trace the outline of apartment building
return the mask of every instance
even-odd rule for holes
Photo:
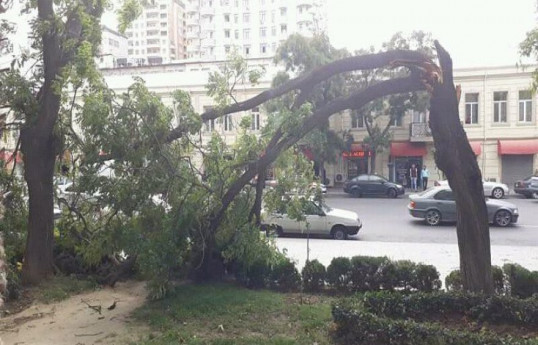
[[[106,26],[102,26],[102,33],[101,44],[99,48],[99,53],[96,59],[98,64],[102,68],[111,68],[127,66],[128,50],[128,41],[126,36]]]
[[[530,176],[538,166],[538,128],[537,109],[538,97],[530,91],[533,67],[526,68],[500,67],[455,69],[454,74],[455,84],[461,85],[462,92],[459,107],[460,119],[476,157],[483,176],[487,180],[501,181],[512,187],[516,180]],[[404,116],[401,122],[394,124],[392,141],[389,148],[376,155],[376,172],[402,184],[408,184],[408,173],[410,165],[414,164],[420,167],[424,164],[428,165],[431,175],[431,180],[443,179],[442,172],[435,168],[433,139],[428,124],[428,114],[414,112]],[[355,139],[350,151],[342,153],[336,165],[327,168],[327,178],[331,184],[339,182],[370,170],[369,162],[370,150],[362,143],[367,134],[363,119],[346,114],[332,116],[331,127],[342,133],[348,129]]]
[[[148,3],[143,10],[141,15],[132,23],[126,31],[126,35],[128,39],[128,65],[162,64],[186,58],[185,35],[185,4],[183,0],[155,0]]]
[[[186,36],[187,58],[197,60],[224,60],[233,50],[248,58],[254,58],[273,57],[280,43],[294,33],[310,36],[315,32],[325,31],[327,19],[326,10],[326,0],[186,0]]]

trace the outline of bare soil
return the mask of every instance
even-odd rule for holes
[[[124,344],[131,340],[135,340],[147,329],[130,318],[133,311],[144,304],[147,294],[144,282],[129,281],[117,283],[114,288],[103,288],[99,290],[73,296],[63,301],[51,304],[34,304],[20,312],[0,319],[0,345],[57,345]]]

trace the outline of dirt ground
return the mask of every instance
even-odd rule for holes
[[[137,339],[144,331],[144,327],[131,319],[131,313],[143,304],[147,295],[144,282],[129,281],[124,283],[117,283],[115,288],[107,288],[70,297],[69,299],[57,303],[47,304],[35,304],[19,313],[0,319],[0,345],[87,345],[94,344],[109,345],[124,344],[129,340]],[[115,308],[108,309],[116,302]]]

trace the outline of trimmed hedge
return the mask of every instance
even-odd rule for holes
[[[384,317],[405,319],[409,318],[416,319],[426,318],[429,316],[455,313],[463,315],[476,321],[498,324],[531,325],[538,325],[538,297],[524,300],[508,296],[488,296],[458,292],[449,292],[417,293],[408,295],[386,292],[369,292],[358,298],[364,310]]]
[[[500,337],[492,333],[485,332],[475,333],[459,330],[447,329],[435,324],[422,323],[406,320],[393,320],[361,310],[344,303],[333,307],[332,314],[336,325],[335,334],[339,341],[346,344],[385,345],[385,344],[398,345],[505,345],[537,345],[538,341],[530,339],[518,339],[511,337]]]
[[[521,298],[528,298],[538,293],[538,271],[531,271],[517,264],[505,264],[502,269],[498,266],[492,266],[492,273],[495,292],[497,294],[505,294],[515,296]],[[463,283],[460,271],[458,270],[453,270],[445,279],[445,286],[448,291],[463,291]]]
[[[322,290],[325,286],[326,272],[326,267],[317,260],[313,260],[311,261],[307,261],[301,273],[302,273],[303,287],[305,291],[312,292],[318,292]]]

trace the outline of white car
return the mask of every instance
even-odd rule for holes
[[[502,183],[487,181],[483,181],[484,195],[496,199],[500,199],[509,194],[509,189],[507,185]],[[436,186],[449,186],[448,181],[446,180],[441,180],[439,181],[435,181],[434,184]]]
[[[355,212],[340,209],[332,208],[323,203],[319,205],[313,201],[305,200],[304,202],[303,209],[306,219],[305,221],[297,221],[289,217],[284,212],[280,213],[264,214],[264,219],[262,222],[262,229],[268,230],[272,227],[275,228],[278,235],[289,234],[307,234],[329,236],[338,240],[344,240],[350,235],[354,235],[358,233],[362,226],[361,220]]]

